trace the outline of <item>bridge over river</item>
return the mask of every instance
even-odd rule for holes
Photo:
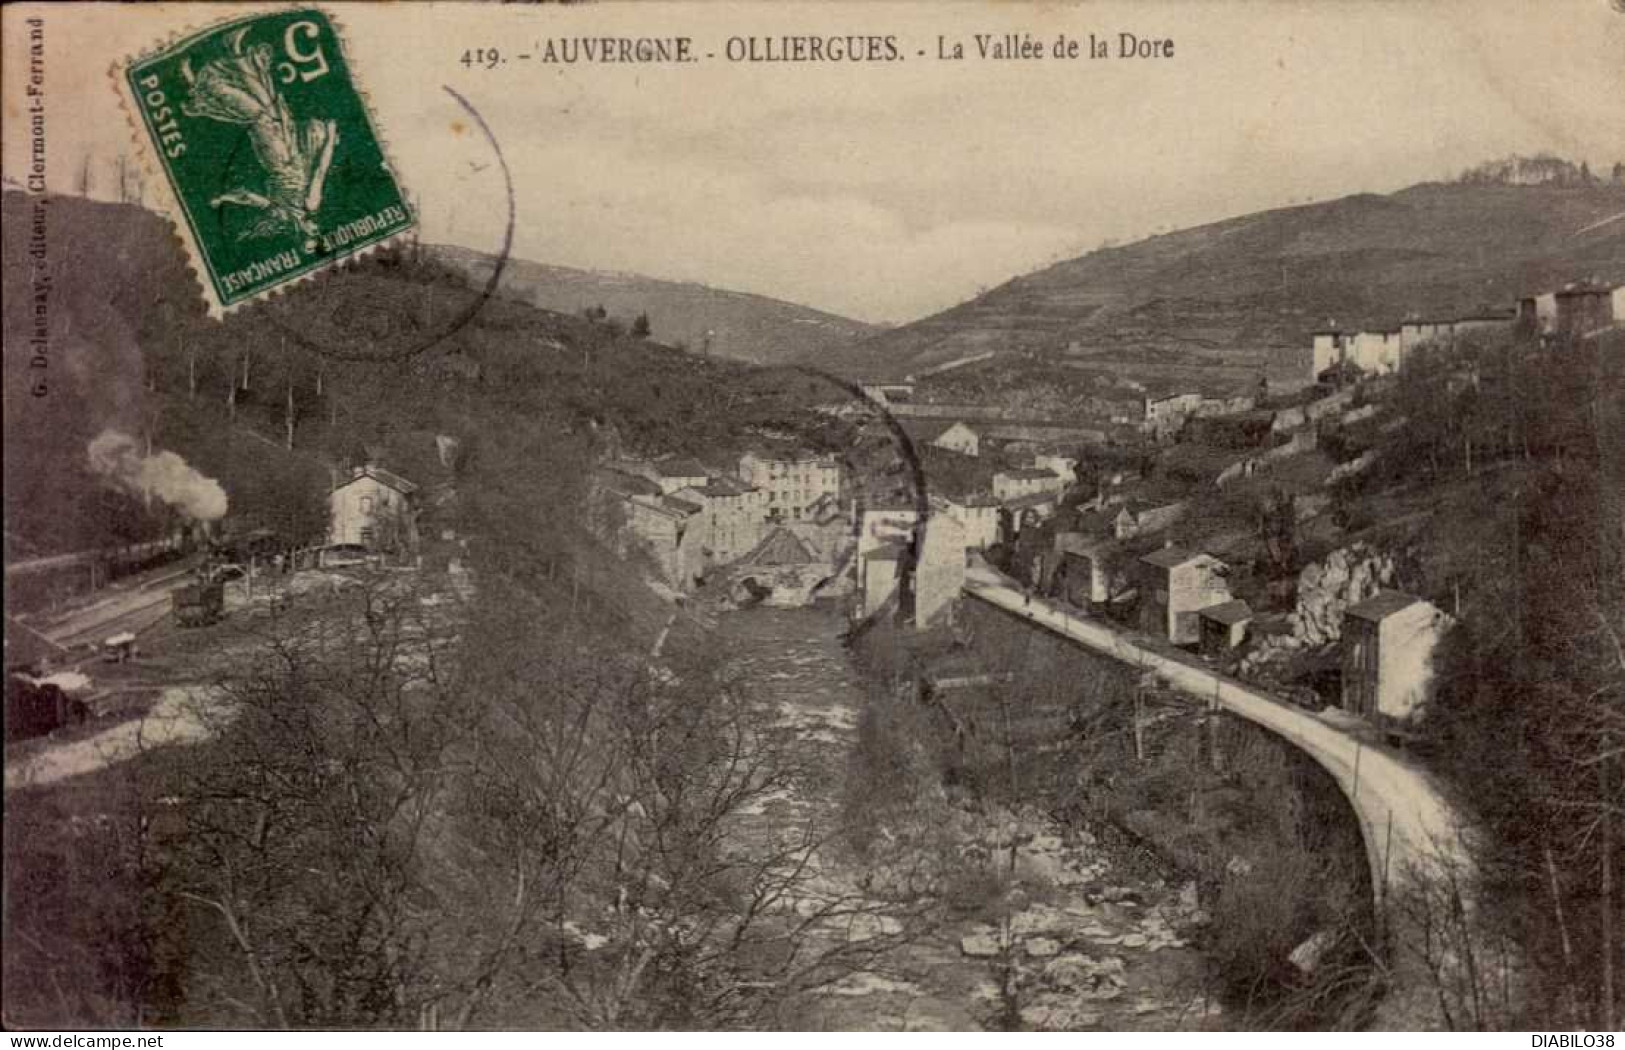
[[[1220,674],[1186,654],[1162,648],[1115,625],[1081,615],[1035,596],[1030,599],[1016,582],[981,563],[968,568],[964,591],[971,598],[998,607],[1097,653],[1152,674],[1204,705],[1215,706],[1271,731],[1303,751],[1329,773],[1349,801],[1361,825],[1379,915],[1384,913],[1390,890],[1401,878],[1422,877],[1465,866],[1466,852],[1454,810],[1429,775],[1406,758],[1368,740],[1356,729],[1336,724],[1252,686]]]

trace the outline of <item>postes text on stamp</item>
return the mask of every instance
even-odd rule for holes
[[[127,64],[122,73],[137,130],[165,175],[213,310],[229,309],[412,229],[416,220],[387,158],[332,21],[320,10],[298,9],[233,20],[175,41]]]

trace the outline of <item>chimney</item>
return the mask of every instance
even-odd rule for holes
[[[357,478],[362,477],[366,470],[366,466],[362,465],[356,465],[352,467],[352,478]]]

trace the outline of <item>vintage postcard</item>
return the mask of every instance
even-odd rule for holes
[[[1621,0],[817,3],[625,2],[538,5],[431,3],[12,4],[3,9],[5,800],[0,1022],[50,1046],[204,1046],[203,1039],[371,1041],[414,1032],[1067,1032],[1109,1042],[1272,1030],[1531,1032],[1535,1048],[1612,1048],[1625,1012],[1625,14]]]

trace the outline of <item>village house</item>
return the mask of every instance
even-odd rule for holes
[[[1041,493],[1057,493],[1066,487],[1065,480],[1051,470],[1036,468],[1017,468],[996,472],[992,479],[992,492],[994,499],[1005,505],[1014,499]]]
[[[684,489],[703,487],[709,479],[708,473],[702,465],[690,458],[670,458],[653,461],[640,461],[632,466],[630,471],[647,478],[659,486],[663,494],[672,494]]]
[[[766,493],[764,510],[769,519],[787,522],[802,521],[811,506],[821,497],[827,495],[840,496],[840,467],[834,457],[802,453],[779,456],[747,451],[740,461],[740,478],[747,484]]]
[[[1248,394],[1228,394],[1230,395],[1204,396],[1192,414],[1192,418],[1219,417],[1248,412],[1255,408],[1257,401],[1255,396]]]
[[[1429,698],[1433,680],[1433,656],[1436,645],[1451,624],[1450,618],[1426,600],[1397,591],[1385,590],[1345,611],[1342,627],[1342,693],[1344,710],[1366,718],[1404,722]]]
[[[1058,511],[1060,492],[1055,490],[1013,497],[999,504],[1001,510],[1007,514],[1020,515],[1026,514],[1036,515],[1039,520],[1047,520]]]
[[[1246,600],[1234,599],[1201,609],[1198,613],[1201,651],[1208,655],[1219,656],[1240,646],[1243,642],[1252,619],[1252,611]]]
[[[1319,379],[1328,369],[1338,365],[1349,364],[1369,374],[1386,374],[1398,370],[1404,354],[1404,335],[1402,329],[1366,331],[1345,331],[1338,329],[1328,329],[1312,334],[1312,378]]]
[[[1615,287],[1599,284],[1583,283],[1570,286],[1555,293],[1555,330],[1559,335],[1584,336],[1608,327],[1625,319],[1625,285]]]
[[[678,490],[672,496],[702,505],[704,514],[700,524],[705,548],[713,562],[723,564],[733,561],[755,547],[761,541],[766,517],[765,494],[733,478],[724,476],[706,479],[703,485]]]
[[[917,509],[911,504],[897,502],[864,508],[858,518],[857,556],[861,561],[874,549],[891,542],[912,543],[914,527],[919,515]]]
[[[912,441],[926,444],[971,457],[979,455],[980,439],[978,432],[963,422],[955,420],[905,419],[899,422]]]
[[[1178,644],[1192,644],[1200,641],[1199,613],[1202,609],[1231,600],[1227,565],[1210,555],[1170,546],[1145,555],[1139,562],[1139,609],[1141,630]]]
[[[1121,541],[1151,534],[1167,529],[1182,517],[1186,509],[1185,501],[1136,498],[1121,503],[1112,518],[1114,536]]]
[[[1527,334],[1545,336],[1552,334],[1556,328],[1557,307],[1556,292],[1547,292],[1520,298],[1517,309],[1517,323],[1519,328]]]
[[[372,463],[353,468],[350,477],[335,485],[329,495],[329,542],[335,544],[354,544],[377,550],[397,551],[415,548],[417,543],[416,498],[418,485]]]
[[[1407,319],[1398,328],[1367,331],[1348,331],[1332,327],[1311,334],[1311,379],[1318,380],[1332,366],[1347,363],[1370,375],[1387,375],[1398,371],[1412,352],[1429,344],[1446,343],[1471,334],[1488,334],[1509,329],[1522,321],[1525,309],[1537,315],[1541,307],[1534,296],[1527,307],[1521,302],[1518,312],[1488,310],[1451,319]]]
[[[1354,335],[1350,349],[1351,358],[1362,371],[1371,374],[1386,374],[1398,371],[1402,356],[1402,339],[1398,329],[1387,330],[1361,331]]]
[[[1454,331],[1454,322],[1444,319],[1408,319],[1400,325],[1401,355],[1402,362],[1412,350],[1436,342],[1449,341]]]
[[[1040,450],[1034,454],[1032,466],[1037,470],[1047,470],[1061,478],[1064,484],[1069,486],[1077,482],[1076,469],[1079,461],[1077,457],[1052,450],[1048,451]]]
[[[1311,333],[1311,364],[1310,379],[1315,382],[1329,369],[1345,360],[1348,346],[1352,341],[1352,335],[1334,327]]]
[[[1055,538],[1053,568],[1049,583],[1050,592],[1079,607],[1106,602],[1110,596],[1110,580],[1107,563],[1108,545],[1099,535],[1082,532],[1061,532]]]
[[[1181,392],[1159,397],[1145,397],[1142,425],[1146,431],[1158,434],[1170,433],[1183,425],[1186,419],[1198,409],[1203,401],[1203,394],[1196,392]]]
[[[596,531],[622,557],[635,548],[642,549],[650,558],[664,581],[686,591],[707,566],[704,548],[703,507],[699,503],[661,493],[659,485],[646,477],[603,467],[595,473],[595,498],[602,509],[612,514],[595,513]]]
[[[999,533],[999,503],[990,497],[973,495],[958,499],[948,499],[944,505],[944,512],[959,523],[963,529],[966,547],[970,549],[985,549],[997,544]]]

